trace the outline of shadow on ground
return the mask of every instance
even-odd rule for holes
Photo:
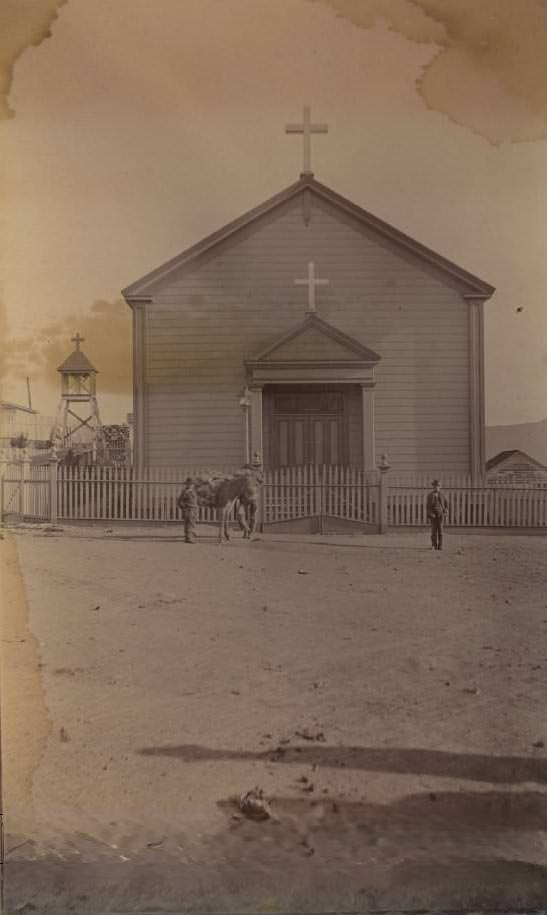
[[[457,826],[439,818],[444,804],[454,813],[454,799],[442,798],[435,813],[431,809],[423,819],[428,799],[409,798],[401,805],[383,811],[373,805],[345,804],[339,800],[330,805],[279,797],[272,803],[278,819],[261,823],[230,819],[231,802],[223,802],[228,820],[226,830],[201,847],[190,837],[161,848],[109,851],[89,857],[82,854],[81,837],[76,837],[64,853],[45,854],[33,860],[22,856],[7,861],[7,911],[86,915],[135,911],[217,913],[293,912],[440,911],[527,911],[544,906],[547,895],[547,867],[517,859],[515,855],[493,852],[488,831],[497,827],[503,816],[481,807],[473,819],[473,829],[483,828],[482,839],[472,834],[460,815]],[[538,820],[531,811],[534,798],[528,794],[512,821]],[[487,803],[504,802],[503,796],[490,797]],[[473,801],[468,795],[463,801],[468,807]]]
[[[264,751],[247,751],[209,748],[196,745],[185,745],[145,747],[138,751],[141,755],[177,758],[184,762],[217,761],[272,761],[289,764],[296,763],[323,766],[336,769],[362,770],[456,778],[488,783],[516,784],[521,783],[547,783],[547,758],[492,756],[476,754],[463,754],[437,750],[396,748],[336,747],[315,744],[310,746],[280,746]]]
[[[547,898],[547,868],[536,862],[542,859],[541,835],[547,830],[547,794],[530,790],[460,790],[414,793],[385,804],[325,795],[313,784],[321,769],[314,770],[304,784],[295,781],[295,795],[269,798],[271,817],[261,822],[248,819],[241,813],[237,799],[203,796],[203,805],[218,805],[225,825],[209,839],[192,834],[182,823],[173,825],[169,835],[147,846],[137,834],[114,846],[81,834],[66,838],[53,849],[38,849],[30,839],[7,851],[7,911],[86,915],[134,911],[217,913],[273,912],[392,911],[528,910],[543,907]],[[378,771],[424,773],[479,781],[516,782],[545,781],[545,760],[512,757],[492,757],[411,749],[313,747],[287,748],[276,759]],[[148,756],[168,755],[190,763],[213,759],[272,759],[272,751],[262,754],[208,750],[202,746],[148,748],[138,752]]]

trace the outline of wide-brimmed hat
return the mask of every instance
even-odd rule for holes
[[[192,477],[187,477],[184,482],[186,483],[184,484],[191,484],[194,482]]]

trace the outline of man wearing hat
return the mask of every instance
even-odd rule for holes
[[[443,538],[443,523],[446,519],[448,514],[448,502],[441,490],[439,480],[432,480],[432,491],[428,494],[427,501],[427,517],[431,524],[431,536],[432,548],[436,550],[442,550]]]
[[[185,480],[183,489],[177,500],[177,504],[181,511],[183,516],[185,543],[195,543],[195,529],[198,519],[198,500],[194,482],[190,476]]]

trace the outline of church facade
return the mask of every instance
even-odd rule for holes
[[[381,453],[386,453],[394,470],[403,473],[466,473],[477,476],[484,471],[484,304],[494,292],[493,287],[393,228],[317,181],[311,173],[303,173],[294,184],[123,290],[123,294],[133,313],[133,346],[135,453],[138,466],[238,466],[257,455],[266,467],[332,464],[374,469]]]

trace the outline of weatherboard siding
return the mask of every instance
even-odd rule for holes
[[[150,465],[203,464],[239,464],[244,458],[243,418],[239,402],[244,384],[244,360],[251,359],[305,318],[307,290],[293,281],[306,275],[307,262],[314,259],[318,278],[328,278],[330,285],[317,290],[318,315],[381,356],[376,372],[376,455],[386,451],[395,470],[468,472],[470,464],[469,306],[443,276],[374,236],[351,217],[312,195],[312,218],[308,226],[304,225],[300,199],[292,200],[236,234],[171,277],[144,310],[145,461]],[[359,406],[353,394],[351,412],[351,462],[361,462]]]

